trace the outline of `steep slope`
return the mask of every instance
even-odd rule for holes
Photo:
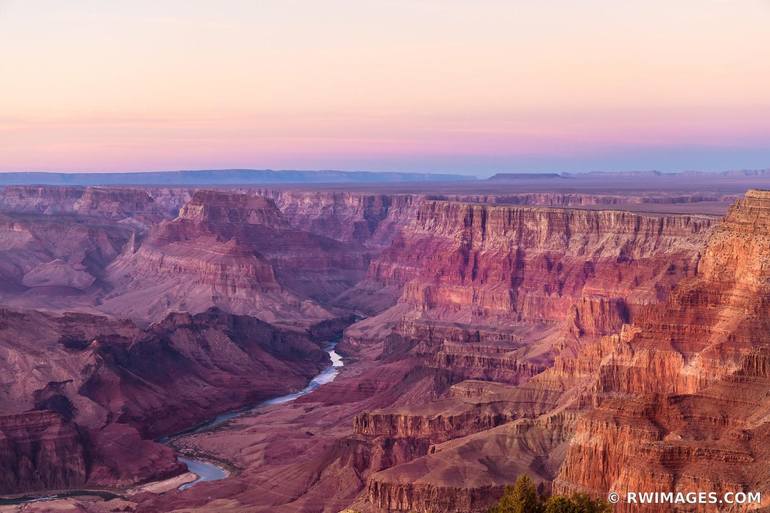
[[[604,317],[578,327],[600,334],[617,328],[642,305],[664,299],[667,291],[680,277],[692,275],[697,264],[698,250],[716,219],[703,216],[644,215],[617,211],[596,211],[478,205],[427,200],[420,207],[415,218],[393,244],[370,268],[370,278],[385,283],[397,283],[406,286],[400,302],[414,305],[421,317],[469,323],[553,322],[563,320],[571,309],[576,309],[575,320],[580,323],[580,312],[605,313]]]
[[[333,316],[316,301],[335,295],[340,289],[351,286],[364,273],[365,259],[354,247],[291,227],[273,201],[260,196],[199,190],[174,220],[163,222],[134,250],[127,251],[109,269],[109,277],[115,288],[100,307],[105,310],[138,318],[158,319],[173,311],[201,312],[213,305],[237,313],[253,315],[269,321],[312,323]]]
[[[93,312],[104,294],[112,289],[105,269],[128,247],[136,246],[146,231],[170,215],[169,207],[156,201],[148,191],[142,189],[19,186],[0,188],[0,297],[3,304],[26,308],[41,308],[55,311],[76,310]],[[177,194],[167,191],[152,191],[166,203]]]
[[[94,303],[94,298],[105,286],[104,268],[117,257],[133,235],[134,230],[130,227],[103,223],[97,220],[84,221],[62,214],[53,216],[33,214],[0,214],[0,300],[5,304],[40,307],[61,308],[71,305],[88,305]]]
[[[66,187],[36,186],[12,186],[0,189],[0,211],[12,213],[30,213],[50,215],[71,214],[129,223],[144,228],[170,216],[169,209],[156,201],[150,191],[137,188]]]
[[[0,309],[0,374],[5,376],[0,394],[0,475],[0,493],[18,493],[34,490],[88,486],[125,486],[150,479],[161,478],[183,471],[170,448],[151,442],[152,438],[188,427],[223,411],[300,389],[328,363],[328,357],[306,333],[279,330],[254,318],[234,316],[213,310],[198,315],[176,314],[144,330],[129,322],[82,314],[53,315]]]
[[[85,484],[88,476],[84,440],[74,425],[55,412],[51,411],[39,411],[21,414],[0,416],[0,493],[19,493],[38,488],[53,489],[73,488]]]
[[[402,194],[398,195],[339,192],[318,192],[261,190],[259,193],[272,198],[292,225],[339,241],[357,241],[371,247],[383,247],[390,243],[391,239],[415,214],[418,206],[424,199],[421,195]]]
[[[627,491],[758,491],[767,495],[770,471],[767,449],[770,431],[767,419],[770,414],[768,360],[770,349],[770,191],[750,191],[732,209],[710,238],[697,277],[683,281],[673,292],[666,303],[647,310],[603,361],[595,383],[595,409],[578,423],[577,431],[555,484],[558,491],[585,490],[601,496],[611,489],[623,494]],[[652,511],[677,510],[668,504],[647,508]],[[620,504],[618,511],[631,511],[635,506]]]

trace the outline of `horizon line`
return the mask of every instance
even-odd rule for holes
[[[447,175],[474,178],[489,177],[502,174],[523,175],[558,174],[564,176],[587,174],[641,174],[648,173],[664,175],[675,175],[689,173],[718,174],[737,172],[765,172],[770,171],[770,164],[766,167],[732,168],[717,170],[706,170],[694,168],[677,170],[645,169],[589,169],[578,171],[541,170],[504,170],[482,173],[478,175],[452,171],[435,170],[425,171],[396,170],[378,171],[362,169],[287,169],[230,167],[216,168],[172,169],[81,171],[73,170],[64,171],[30,170],[0,171],[0,175],[17,174],[77,175],[96,175],[103,174],[108,175],[131,174],[221,172],[235,172],[306,173],[384,174],[403,175]]]

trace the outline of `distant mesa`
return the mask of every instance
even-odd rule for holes
[[[770,169],[744,169],[742,170],[736,170],[728,171],[721,173],[725,176],[737,177],[744,176],[762,176],[762,177],[770,175]]]
[[[163,185],[168,186],[223,185],[285,184],[300,183],[327,184],[346,183],[376,183],[465,181],[476,180],[473,176],[450,174],[321,170],[315,171],[229,169],[225,170],[194,170],[147,172],[91,173],[8,172],[0,174],[0,185],[63,185],[86,186],[109,185]]]
[[[502,181],[525,180],[531,180],[533,179],[538,180],[557,179],[566,178],[562,174],[556,173],[498,173],[487,179],[490,181]]]
[[[598,176],[606,176],[610,175],[615,176],[644,177],[650,177],[673,176],[679,175],[682,173],[670,172],[663,172],[655,170],[638,170],[634,171],[590,171],[582,174],[589,177]]]
[[[513,173],[498,173],[490,177],[488,181],[504,182],[523,181],[533,181],[563,179],[577,179],[583,181],[592,181],[612,179],[632,179],[689,180],[695,177],[702,179],[719,180],[754,178],[762,178],[770,176],[770,169],[755,169],[751,170],[731,170],[718,172],[706,171],[693,171],[667,172],[655,170],[620,171],[597,171],[575,172],[551,172],[537,173],[533,172]]]

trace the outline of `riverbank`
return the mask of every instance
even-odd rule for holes
[[[330,383],[337,377],[344,364],[343,358],[335,351],[336,343],[332,343],[326,348],[332,364],[325,369],[310,381],[306,387],[296,392],[264,401],[250,408],[235,410],[221,414],[191,430],[167,438],[164,442],[177,451],[179,461],[186,464],[190,472],[197,476],[195,480],[184,484],[179,487],[180,491],[187,490],[201,483],[225,479],[230,476],[233,470],[232,466],[224,462],[214,463],[214,459],[204,455],[199,455],[180,446],[179,442],[185,438],[214,430],[237,418],[248,415],[266,407],[290,403],[298,398],[306,396],[325,384]]]
[[[186,464],[189,472],[160,481],[155,481],[123,490],[73,490],[51,491],[41,495],[23,494],[15,496],[0,498],[0,506],[16,506],[38,502],[45,502],[84,497],[100,500],[124,499],[139,493],[164,493],[174,490],[185,491],[201,483],[222,480],[234,474],[237,470],[233,465],[180,446],[179,442],[187,438],[217,429],[230,421],[253,413],[267,407],[286,404],[311,393],[323,385],[334,381],[344,364],[343,358],[335,350],[336,343],[330,343],[326,349],[332,363],[311,380],[306,387],[299,391],[270,399],[250,407],[223,413],[194,428],[160,440],[174,449],[177,453],[178,460]]]

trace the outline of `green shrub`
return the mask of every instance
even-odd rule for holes
[[[612,510],[611,506],[606,502],[602,500],[593,500],[586,494],[581,493],[573,495],[570,499],[575,505],[577,513],[610,513]]]
[[[576,504],[568,498],[563,496],[553,496],[546,499],[544,511],[546,513],[577,513]]]
[[[545,500],[537,492],[534,482],[527,475],[523,475],[518,478],[513,486],[507,486],[503,495],[496,505],[490,509],[488,513],[609,513],[613,510],[609,504],[601,500],[595,500],[584,494],[575,494],[570,497],[554,495]]]
[[[533,481],[526,475],[520,475],[513,486],[507,486],[498,504],[491,508],[490,513],[543,513],[543,508],[542,499],[538,494]]]

